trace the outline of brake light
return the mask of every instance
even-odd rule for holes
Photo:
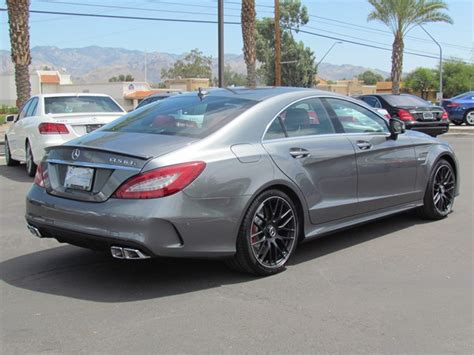
[[[461,104],[454,102],[447,104],[447,107],[457,107],[461,106]]]
[[[445,110],[443,110],[443,113],[441,118],[444,120],[448,120],[449,117],[447,111]]]
[[[414,118],[410,112],[406,110],[402,109],[399,109],[398,112],[398,116],[400,120],[405,121],[410,121],[414,120]]]
[[[69,134],[69,132],[66,126],[66,125],[59,123],[43,122],[38,126],[40,134]]]
[[[132,177],[120,186],[114,194],[114,197],[124,199],[146,199],[164,197],[179,192],[187,186],[199,176],[206,166],[205,162],[199,161],[195,162],[191,162],[169,166],[149,171]]]
[[[35,184],[40,187],[44,188],[45,186],[45,184],[44,183],[47,176],[47,171],[44,170],[42,166],[42,164],[38,164],[36,172],[34,179],[34,184]]]

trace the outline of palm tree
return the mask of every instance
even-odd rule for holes
[[[17,95],[17,107],[21,108],[25,102],[29,99],[31,91],[31,87],[29,75],[29,66],[31,62],[29,32],[29,10],[30,0],[6,0],[7,4],[9,20],[9,26],[11,46],[11,57],[15,67],[15,79]]]
[[[368,16],[368,20],[377,20],[383,23],[392,30],[394,37],[392,48],[392,66],[391,70],[392,90],[393,94],[400,94],[400,83],[403,65],[404,37],[410,29],[416,26],[432,22],[439,22],[454,23],[450,16],[442,11],[448,9],[447,4],[441,0],[368,0],[374,9]]]
[[[247,82],[248,86],[252,87],[256,87],[256,29],[255,27],[256,21],[255,0],[242,0],[241,15],[241,20],[243,43],[244,47],[243,49],[244,53],[244,57],[247,68]]]

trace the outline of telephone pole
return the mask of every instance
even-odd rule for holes
[[[218,0],[218,86],[223,88],[225,84],[224,81],[224,4],[223,0]]]
[[[274,30],[275,34],[275,86],[281,86],[281,47],[280,24],[280,17],[279,0],[275,0],[274,4],[275,12],[274,26],[275,26]]]

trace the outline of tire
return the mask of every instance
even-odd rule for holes
[[[452,210],[455,197],[456,177],[453,168],[450,163],[443,159],[442,159],[437,162],[432,170],[428,184],[425,192],[424,201],[424,205],[418,208],[418,213],[421,218],[426,219],[437,220],[445,218]]]
[[[242,222],[236,242],[236,253],[232,259],[227,260],[227,265],[236,270],[261,276],[269,276],[283,271],[287,262],[293,254],[299,239],[300,229],[300,222],[295,204],[288,195],[279,190],[267,190],[258,196],[249,207]]]
[[[4,147],[5,151],[5,155],[6,165],[9,166],[15,166],[19,165],[19,161],[12,159],[11,156],[10,150],[7,138],[5,137]]]
[[[466,112],[464,116],[464,123],[468,126],[473,126],[474,124],[474,110],[471,109]]]
[[[452,123],[457,126],[458,126],[462,125],[463,121],[456,121],[452,120],[451,123]]]
[[[33,177],[35,176],[37,168],[37,166],[34,162],[33,156],[32,152],[31,147],[28,141],[27,141],[25,149],[26,153],[26,169],[28,176]]]

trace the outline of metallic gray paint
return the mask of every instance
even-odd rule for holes
[[[252,201],[264,190],[275,186],[292,193],[300,210],[300,216],[305,238],[309,239],[343,228],[421,205],[431,168],[442,155],[451,158],[458,169],[453,150],[450,146],[424,134],[409,131],[392,141],[386,133],[347,134],[343,133],[262,141],[265,131],[280,111],[297,101],[311,97],[337,97],[376,111],[356,100],[311,89],[277,88],[256,89],[210,90],[209,95],[236,96],[260,101],[218,131],[200,141],[188,138],[130,133],[112,133],[99,130],[60,147],[50,149],[42,164],[48,167],[52,184],[44,190],[34,185],[27,197],[26,219],[31,225],[41,227],[53,226],[77,232],[113,238],[117,240],[132,241],[144,246],[156,256],[195,257],[226,257],[235,253],[236,238],[245,212]],[[136,172],[125,169],[103,169],[94,187],[95,195],[79,192],[66,191],[61,185],[61,162],[75,164],[69,153],[76,148],[81,149],[81,155],[76,164],[98,163],[112,166],[111,157],[117,161],[128,159],[143,172],[169,165],[198,160],[206,162],[206,167],[199,177],[181,192],[162,198],[146,200],[125,200],[112,198],[113,191]],[[289,156],[289,149],[298,147],[310,150],[310,156],[298,159]],[[356,145],[359,140],[368,141],[373,147],[363,151]]]

